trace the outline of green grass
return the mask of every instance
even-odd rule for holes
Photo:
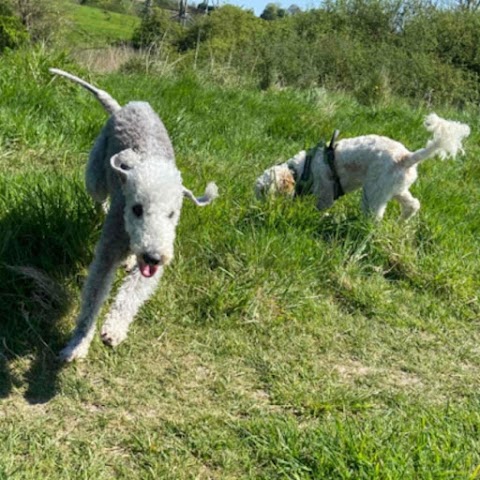
[[[86,47],[104,46],[108,44],[124,42],[130,40],[134,29],[139,25],[140,19],[136,16],[113,12],[68,1],[64,8],[72,23],[65,38],[68,45]]]
[[[105,348],[96,337],[87,361],[62,368],[54,357],[67,340],[78,309],[80,291],[101,225],[101,216],[84,191],[82,177],[89,150],[106,117],[91,95],[62,79],[52,80],[46,69],[52,65],[79,73],[64,57],[38,54],[4,56],[0,65],[0,167],[0,353],[0,478],[17,479],[59,478],[118,478],[467,479],[480,478],[480,309],[478,303],[480,260],[478,111],[437,109],[437,113],[469,123],[473,130],[461,161],[425,161],[412,192],[423,202],[419,216],[406,225],[397,223],[398,206],[390,204],[384,222],[375,226],[361,217],[358,193],[342,198],[327,214],[316,212],[311,198],[262,204],[254,200],[252,182],[265,167],[286,158],[339,128],[344,137],[373,132],[394,137],[413,149],[423,147],[429,136],[422,126],[425,108],[413,109],[400,102],[374,108],[361,106],[347,96],[289,91],[265,92],[220,88],[191,75],[177,78],[118,75],[89,78],[123,103],[133,99],[149,100],[170,131],[186,186],[199,193],[212,178],[218,183],[222,197],[205,210],[184,205],[178,233],[175,264],[166,271],[156,296],[143,308],[126,342],[114,350]]]

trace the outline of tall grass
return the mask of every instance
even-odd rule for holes
[[[413,150],[424,145],[429,137],[421,122],[427,111],[396,100],[383,107],[366,107],[347,95],[289,90],[263,92],[215,85],[194,74],[161,77],[119,74],[91,77],[64,57],[40,52],[4,56],[0,65],[1,104],[0,157],[2,176],[0,183],[0,383],[2,426],[0,430],[0,478],[89,478],[478,478],[479,452],[479,252],[478,109],[438,109],[436,113],[469,123],[473,132],[466,145],[466,156],[457,161],[429,160],[420,166],[420,178],[412,189],[423,204],[419,216],[406,225],[398,223],[398,206],[391,204],[382,224],[372,224],[360,215],[358,193],[342,198],[327,214],[317,212],[310,198],[259,203],[253,198],[252,183],[265,167],[283,160],[339,127],[344,137],[373,132],[391,136]],[[125,344],[112,351],[95,340],[87,362],[63,369],[54,359],[73,325],[81,287],[103,219],[83,189],[82,176],[89,149],[106,116],[88,92],[47,74],[48,66],[62,67],[85,76],[123,103],[133,99],[148,100],[163,119],[171,135],[186,186],[199,191],[210,178],[219,184],[221,197],[206,210],[184,205],[177,238],[174,264],[166,272],[158,292],[142,310]]]

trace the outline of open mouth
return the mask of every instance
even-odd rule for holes
[[[149,278],[154,276],[158,269],[160,265],[154,265],[146,263],[141,259],[138,259],[138,264],[140,272],[144,277]]]

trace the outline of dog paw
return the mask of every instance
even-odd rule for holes
[[[107,325],[104,325],[101,332],[101,339],[104,344],[113,347],[115,347],[121,343],[127,336],[127,331],[116,329],[111,328]]]
[[[137,260],[135,255],[131,255],[127,257],[127,259],[123,262],[123,266],[126,272],[129,273],[133,271],[137,264]]]

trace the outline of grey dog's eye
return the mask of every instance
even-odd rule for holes
[[[137,204],[132,207],[132,210],[135,216],[139,218],[143,215],[143,207],[141,204]]]
[[[169,219],[172,219],[174,216],[175,212],[173,211],[172,210],[168,216]]]

